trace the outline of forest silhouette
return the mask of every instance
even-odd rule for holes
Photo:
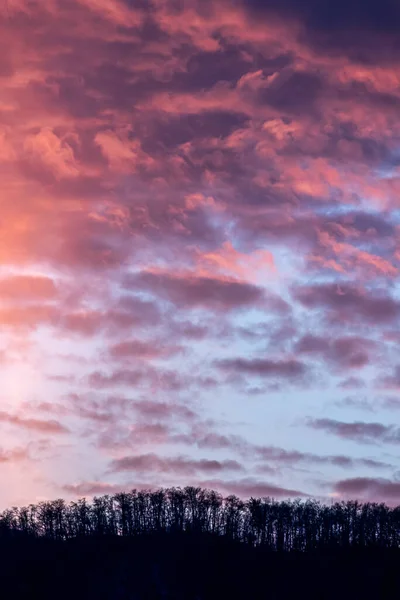
[[[394,598],[400,594],[400,507],[391,508],[382,503],[336,502],[329,506],[314,500],[276,501],[270,498],[252,498],[246,502],[233,495],[223,498],[217,491],[189,487],[139,491],[96,497],[90,502],[83,498],[69,503],[59,499],[6,510],[0,515],[1,591],[4,598],[78,599],[159,599],[166,598],[202,600],[218,598],[283,599],[295,596],[311,598]]]

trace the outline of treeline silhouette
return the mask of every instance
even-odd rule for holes
[[[46,501],[24,507],[8,509],[0,514],[0,536],[42,537],[51,540],[62,540],[94,536],[119,536],[128,537],[160,533],[200,533],[218,535],[232,541],[240,541],[253,546],[259,546],[278,551],[308,551],[326,547],[361,547],[400,548],[400,507],[391,508],[383,503],[360,503],[356,501],[338,502],[328,506],[314,500],[277,501],[270,498],[252,498],[246,502],[234,495],[223,498],[217,491],[188,486],[183,489],[179,488],[160,489],[156,491],[136,491],[96,497],[90,503],[84,498],[68,503],[61,499]]]
[[[218,492],[191,487],[124,493],[96,497],[90,502],[82,499],[68,503],[60,499],[5,511],[0,515],[0,598],[16,600],[92,600],[222,600],[284,600],[299,596],[314,600],[354,599],[373,600],[400,597],[400,509],[374,503],[342,502],[327,506],[313,500],[276,501],[269,498],[244,501],[233,495],[223,498]]]

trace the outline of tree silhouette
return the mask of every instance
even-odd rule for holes
[[[52,540],[62,540],[85,537],[118,536],[129,537],[147,534],[177,533],[208,534],[221,536],[233,541],[240,541],[251,546],[260,546],[279,551],[308,551],[326,547],[348,548],[353,547],[398,548],[400,543],[400,507],[391,508],[382,503],[360,503],[356,501],[338,502],[328,506],[314,500],[288,500],[279,502],[270,498],[251,498],[246,502],[234,495],[223,498],[217,491],[192,486],[154,490],[140,490],[96,497],[90,503],[84,498],[68,503],[61,499],[7,509],[0,514],[0,536],[21,535]]]
[[[152,599],[200,600],[258,598],[285,600],[301,594],[313,600],[344,598],[383,599],[400,596],[400,507],[391,508],[382,503],[337,502],[329,506],[312,499],[276,501],[272,498],[251,498],[246,502],[234,495],[223,498],[217,491],[189,486],[154,490],[135,490],[69,502],[58,499],[18,508],[14,506],[0,514],[0,588],[2,597],[27,600],[36,597],[47,599],[145,600]]]

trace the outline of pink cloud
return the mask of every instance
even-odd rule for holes
[[[136,368],[121,368],[113,371],[108,374],[101,371],[94,371],[88,377],[89,386],[95,389],[105,389],[119,386],[132,387],[137,389],[142,385],[155,393],[162,391],[172,393],[178,392],[189,389],[189,387],[204,389],[210,389],[217,385],[217,380],[210,376],[204,376],[177,371],[153,366],[149,364],[142,364]]]
[[[359,249],[351,244],[337,241],[326,232],[318,232],[319,243],[319,247],[314,254],[309,257],[311,264],[318,264],[319,267],[327,267],[339,273],[345,273],[357,271],[367,278],[378,276],[395,277],[398,273],[398,268],[389,261],[382,257]]]
[[[123,471],[145,473],[160,472],[174,473],[178,475],[191,475],[197,472],[201,472],[210,473],[228,471],[242,471],[243,467],[236,461],[232,460],[227,460],[223,461],[204,459],[194,460],[186,457],[166,458],[162,458],[154,454],[147,454],[145,455],[131,456],[115,459],[111,464],[109,469],[113,472],[121,472]]]
[[[40,164],[44,169],[48,169],[57,179],[76,177],[79,175],[79,167],[76,161],[72,147],[67,142],[63,142],[50,128],[43,128],[39,133],[28,136],[25,140],[24,147],[28,161],[32,161],[37,164]]]
[[[307,368],[304,364],[294,359],[275,360],[265,359],[251,359],[238,358],[234,359],[226,359],[218,361],[218,366],[223,370],[230,372],[239,373],[264,377],[273,377],[293,379],[300,379],[305,376]]]
[[[74,496],[83,497],[110,495],[120,492],[126,491],[126,485],[114,484],[98,481],[87,481],[75,484],[66,484],[62,486],[63,491]]]
[[[380,502],[384,501],[389,504],[397,504],[400,498],[400,483],[383,478],[376,478],[357,477],[341,480],[335,483],[334,488],[335,492],[346,498],[358,498],[365,502]]]
[[[127,6],[123,1],[99,0],[78,0],[78,3],[87,8],[95,14],[100,16],[111,23],[116,26],[131,27],[137,26],[141,23],[142,17],[141,13],[139,11],[135,11],[133,7]]]
[[[276,269],[273,254],[267,250],[257,250],[253,253],[248,255],[237,251],[230,242],[225,242],[219,251],[205,253],[199,257],[201,266],[200,270],[207,273],[208,268],[210,273],[214,271],[237,277],[241,279],[256,282],[268,279]]]
[[[221,278],[203,277],[190,274],[186,276],[181,276],[166,272],[144,271],[135,275],[129,275],[125,281],[125,289],[142,289],[162,297],[177,305],[184,307],[201,307],[216,310],[232,310],[252,305],[262,305],[264,298],[262,289],[253,284],[230,278]]]
[[[10,328],[18,330],[23,329],[28,329],[32,330],[36,329],[42,325],[49,325],[57,315],[57,310],[52,306],[33,304],[25,307],[10,307],[0,308],[0,324],[5,328]]]
[[[174,419],[179,419],[185,421],[190,421],[196,418],[196,414],[189,406],[174,403],[158,402],[147,400],[141,400],[143,401],[138,401],[133,404],[133,408],[143,419],[163,419],[167,420]]]
[[[141,148],[140,140],[129,139],[126,134],[119,135],[111,130],[97,133],[95,137],[95,141],[99,146],[104,156],[107,158],[110,168],[114,171],[122,173],[128,173],[136,170],[140,168],[152,168],[154,161],[150,156],[146,155]]]
[[[396,444],[400,443],[400,429],[392,425],[386,425],[379,423],[354,422],[350,423],[343,422],[327,418],[322,419],[310,419],[308,422],[309,427],[318,430],[324,431],[343,438],[356,441],[362,443],[383,443]]]
[[[394,299],[386,294],[368,293],[365,289],[346,283],[338,283],[334,284],[323,284],[312,286],[298,288],[293,290],[293,297],[308,309],[324,307],[332,311],[342,320],[351,320],[355,317],[371,320],[376,323],[383,324],[393,322],[397,319],[400,313],[400,304]]]
[[[394,368],[392,373],[383,376],[376,382],[378,387],[382,387],[386,389],[398,390],[400,386],[400,368],[397,364]]]
[[[288,450],[280,447],[272,446],[264,446],[251,443],[244,438],[237,435],[222,435],[214,432],[210,433],[204,433],[200,428],[200,432],[195,426],[188,435],[178,435],[173,437],[174,440],[190,445],[194,443],[201,449],[210,449],[217,450],[222,449],[237,453],[244,458],[250,458],[251,460],[263,461],[263,466],[269,467],[270,463],[289,468],[302,463],[312,465],[333,465],[338,467],[351,469],[356,467],[379,468],[391,468],[391,464],[371,458],[357,459],[344,455],[322,455],[309,452],[302,452],[294,450]]]
[[[144,447],[149,446],[153,449],[158,446],[168,443],[171,433],[171,427],[163,423],[139,423],[130,425],[127,429],[119,428],[112,426],[106,430],[99,433],[98,429],[91,431],[97,438],[96,444],[100,449],[116,451],[128,451],[134,449],[142,452]]]
[[[13,301],[26,301],[51,300],[55,298],[57,294],[56,286],[54,282],[51,278],[44,276],[16,275],[0,279],[0,298],[4,303],[4,300]]]
[[[17,415],[10,414],[4,411],[0,411],[0,422],[12,424],[24,429],[35,431],[42,433],[55,434],[64,434],[69,432],[68,428],[63,425],[59,422],[55,420],[44,420],[33,418],[22,417]]]
[[[110,387],[117,385],[135,386],[141,382],[145,376],[143,371],[136,370],[118,370],[109,375],[104,374],[98,371],[92,373],[89,378],[90,385],[95,388]]]
[[[304,355],[315,356],[323,359],[334,366],[341,368],[359,369],[367,365],[370,361],[372,356],[376,359],[376,349],[377,345],[375,341],[354,336],[350,336],[334,339],[333,340],[322,336],[315,336],[308,334],[299,340],[295,347],[297,352]]]
[[[105,310],[97,310],[83,309],[72,312],[66,312],[58,317],[58,326],[65,331],[66,334],[77,334],[89,337],[101,332],[105,332],[114,335],[134,329],[147,329],[158,325],[161,317],[161,313],[156,304],[149,301],[144,301],[138,298],[132,296],[121,298],[118,304]]]
[[[249,478],[232,481],[215,480],[217,479],[202,481],[200,485],[213,489],[215,489],[225,494],[231,494],[238,495],[240,498],[247,499],[254,497],[288,498],[293,497],[298,498],[307,496],[307,494],[298,490],[281,487],[261,481]]]
[[[29,458],[29,453],[27,449],[21,448],[17,448],[10,450],[0,449],[0,463],[4,464],[7,463],[13,463],[16,461],[24,460]]]
[[[161,358],[167,358],[182,351],[182,348],[178,346],[168,346],[156,340],[150,342],[137,339],[117,343],[110,348],[109,353],[112,359],[120,360],[138,358],[148,359]]]

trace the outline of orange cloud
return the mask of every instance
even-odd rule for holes
[[[73,150],[69,144],[61,139],[49,128],[45,128],[36,134],[27,136],[24,145],[28,158],[37,161],[50,170],[56,178],[66,178],[77,177],[79,174],[79,168]]]
[[[264,282],[276,269],[273,254],[268,250],[257,250],[249,254],[241,253],[234,248],[231,242],[228,241],[223,244],[222,248],[216,251],[199,255],[200,272],[209,273],[218,272],[237,277],[246,281]]]
[[[336,240],[326,232],[318,232],[319,241],[324,251],[332,252],[337,258],[334,259],[320,255],[313,254],[310,258],[311,262],[316,263],[326,268],[330,268],[339,272],[351,272],[355,269],[360,271],[366,278],[377,276],[396,277],[399,271],[391,262],[381,257],[359,249],[351,244],[344,242],[340,242]]]
[[[109,130],[97,133],[95,137],[95,141],[100,147],[102,152],[107,159],[112,170],[123,173],[135,171],[140,167],[151,167],[154,163],[150,156],[146,155],[142,150],[140,140],[136,139],[129,139],[127,134],[118,134]]]
[[[45,300],[54,299],[57,294],[57,290],[54,281],[48,277],[44,276],[15,275],[10,277],[0,278],[0,302],[9,301],[26,301],[24,302],[36,301],[40,299]]]

